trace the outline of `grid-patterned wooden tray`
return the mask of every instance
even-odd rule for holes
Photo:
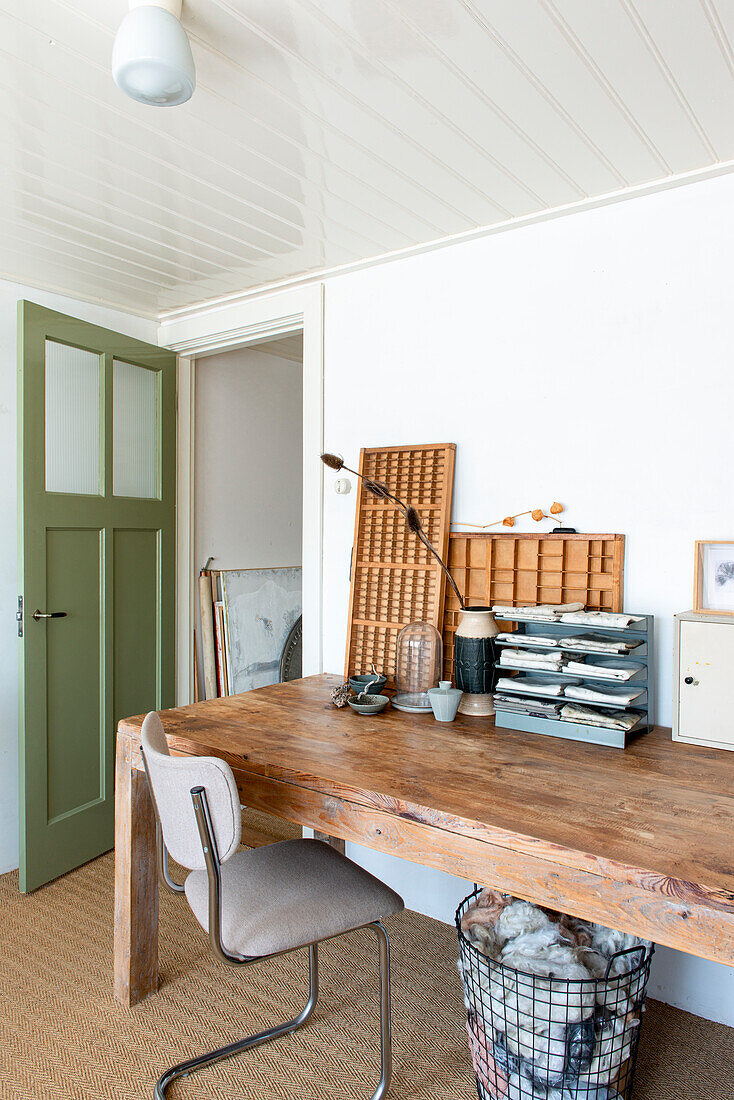
[[[491,606],[495,604],[526,605],[580,601],[590,610],[623,611],[624,536],[617,534],[559,534],[451,533],[449,544],[449,567],[467,604]],[[446,594],[443,622],[444,666],[446,679],[453,676],[454,635],[460,616],[459,603],[449,587]],[[513,629],[513,624],[507,624],[506,629]]]
[[[392,503],[375,499],[364,487],[361,479],[358,484],[345,672],[346,676],[369,672],[372,663],[388,677],[388,687],[394,686],[397,636],[402,627],[415,620],[427,621],[442,630],[445,577],[434,559],[406,525],[402,512]],[[447,551],[452,498],[455,451],[455,444],[439,444],[362,449],[360,456],[360,473],[387,486],[394,495],[418,510],[426,533],[438,552],[443,555]]]

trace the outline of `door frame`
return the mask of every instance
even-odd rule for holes
[[[323,668],[322,619],[323,570],[323,465],[317,460],[323,449],[324,421],[323,393],[324,357],[324,284],[317,284],[259,297],[185,311],[164,321],[159,328],[159,345],[178,352],[177,445],[177,502],[176,685],[178,706],[193,702],[193,634],[198,571],[204,563],[194,562],[194,507],[195,359],[261,343],[265,340],[303,331],[303,515],[302,556],[303,676],[319,673]]]

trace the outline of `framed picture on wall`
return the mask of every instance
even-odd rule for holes
[[[734,541],[696,541],[695,547],[694,592],[694,610],[700,612],[728,613],[734,615]]]

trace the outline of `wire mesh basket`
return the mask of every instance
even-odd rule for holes
[[[478,889],[463,901],[455,914],[460,946],[460,967],[464,986],[470,1051],[476,1077],[479,1100],[630,1100],[653,948],[640,945],[611,955],[604,976],[599,979],[570,980],[524,972],[492,959],[471,942],[462,930],[461,919],[482,892]]]

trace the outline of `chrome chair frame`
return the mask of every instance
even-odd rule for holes
[[[233,967],[243,966],[308,946],[309,956],[309,997],[302,1011],[291,1020],[180,1063],[165,1071],[156,1082],[154,1093],[155,1100],[165,1100],[166,1091],[173,1081],[197,1070],[269,1041],[294,1032],[308,1021],[317,1005],[319,993],[318,958],[318,944],[326,941],[320,940],[266,956],[244,956],[228,952],[221,939],[222,879],[220,862],[205,789],[196,785],[190,792],[206,865],[209,889],[208,910],[210,944],[214,954],[221,962]],[[360,927],[373,930],[378,938],[380,990],[380,1037],[381,1071],[378,1085],[369,1100],[381,1100],[387,1094],[392,1078],[391,994],[390,979],[390,952],[388,935],[380,920]],[[168,855],[153,793],[156,824],[158,876],[161,884],[174,893],[181,894],[186,888],[171,878],[168,863]],[[142,748],[141,753],[151,793],[153,788]]]

